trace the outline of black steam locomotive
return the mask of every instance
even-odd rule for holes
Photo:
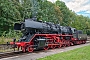
[[[60,26],[60,24],[56,24],[49,22],[35,21],[32,19],[25,19],[25,21],[21,23],[15,23],[14,28],[16,30],[21,30],[23,34],[23,35],[16,43],[15,38],[13,42],[10,42],[11,45],[15,45],[13,46],[18,48],[19,49],[20,47],[23,52],[29,51],[27,52],[33,52],[33,50],[38,49],[44,49],[46,50],[50,48],[54,48],[59,47],[57,48],[62,47],[64,47],[77,44],[82,44],[86,43],[87,38],[87,34],[82,34],[84,33],[80,30],[77,30],[74,28],[67,26]]]

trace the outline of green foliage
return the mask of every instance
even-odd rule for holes
[[[90,29],[87,29],[86,31],[87,35],[90,35]]]
[[[55,2],[56,6],[58,6],[60,10],[63,15],[62,19],[63,17],[62,21],[63,19],[63,23],[60,24],[67,26],[69,25],[69,23],[70,19],[71,20],[70,14],[71,10],[70,12],[69,7],[68,9],[64,2],[58,0]]]
[[[5,30],[3,33],[1,37],[12,38],[10,37],[14,38],[18,38],[22,36],[22,35],[21,31],[19,31],[9,30],[8,34]]]
[[[54,4],[50,2],[46,1],[44,2],[40,2],[40,8],[38,12],[38,19],[44,21],[56,23],[60,23],[61,20],[62,22],[62,14],[58,7]]]
[[[37,59],[40,60],[90,60],[90,51],[89,53],[90,49],[90,45],[88,46],[87,46],[73,50],[61,53],[55,54],[56,55],[46,56],[48,57]]]
[[[13,29],[13,23],[20,19],[21,20],[20,12],[17,10],[12,1],[6,0],[0,0],[0,28],[1,26],[0,30],[0,34],[1,36],[3,32],[6,31],[7,31],[8,33],[9,29]]]

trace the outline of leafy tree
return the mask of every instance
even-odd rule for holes
[[[44,1],[40,2],[40,9],[38,11],[38,19],[41,20],[45,21],[50,22],[56,23],[62,21],[62,14],[58,7],[54,4],[48,1],[46,1],[42,2]]]
[[[69,21],[71,17],[70,18],[70,14],[71,10],[70,12],[69,7],[68,9],[64,2],[58,0],[55,2],[56,6],[58,6],[60,10],[63,15],[62,20],[63,18],[63,23],[60,24],[67,26],[69,25]]]
[[[0,0],[0,28],[1,26],[0,31],[0,36],[3,32],[4,31],[9,31],[9,29],[13,29],[13,23],[20,19],[21,19],[20,13],[19,12],[16,8],[12,2],[13,1],[7,0]]]

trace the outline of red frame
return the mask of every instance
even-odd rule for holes
[[[33,52],[34,48],[33,47],[33,43],[34,45],[33,39],[37,36],[42,36],[49,39],[49,40],[46,41],[48,42],[47,46],[46,46],[42,49],[48,50],[50,48],[54,49],[54,48],[58,47],[56,48],[64,47],[77,44],[82,44],[86,43],[86,40],[78,40],[75,38],[73,38],[73,35],[69,35],[55,34],[35,34],[29,42],[17,42],[13,43],[15,42],[10,42],[11,45],[16,44],[19,49],[21,46],[22,51],[25,52],[26,52],[27,49],[29,53],[30,52]],[[69,40],[65,40],[64,37],[65,37],[68,36],[72,38]],[[62,37],[62,39],[59,38]]]

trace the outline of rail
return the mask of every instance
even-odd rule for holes
[[[0,53],[13,51],[12,45],[8,44],[10,45],[4,44],[0,44]]]

